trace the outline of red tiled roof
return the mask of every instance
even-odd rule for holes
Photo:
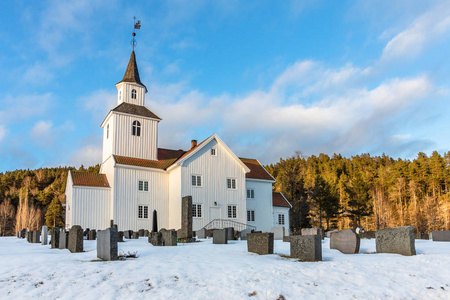
[[[116,163],[121,164],[137,166],[141,167],[154,168],[165,170],[171,165],[177,161],[186,151],[180,150],[174,150],[168,149],[158,148],[158,160],[150,160],[121,156],[117,155],[113,155]]]
[[[110,187],[107,178],[105,174],[83,172],[71,171],[71,174],[74,186],[80,186],[101,187]]]
[[[240,158],[240,159],[250,170],[250,172],[246,173],[246,178],[257,179],[274,181],[274,179],[264,168],[256,159]]]
[[[186,156],[190,153],[195,149],[197,148],[206,141],[206,139],[204,140],[200,143],[198,144],[194,147],[184,153],[178,160],[179,160]]]
[[[273,192],[273,206],[278,206],[291,208],[291,205],[289,203],[281,193],[279,193]]]

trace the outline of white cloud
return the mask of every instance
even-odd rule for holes
[[[95,165],[101,163],[102,155],[102,147],[98,145],[87,145],[79,149],[73,154],[69,160],[69,165],[73,166],[78,167],[82,164],[86,167]]]
[[[396,35],[388,42],[383,51],[382,59],[393,59],[405,57],[413,57],[420,53],[429,43],[442,36],[450,31],[450,3],[447,1],[435,6],[435,7],[416,18],[409,27]]]
[[[54,140],[54,135],[52,131],[52,123],[51,121],[47,121],[41,120],[36,123],[33,127],[30,132],[30,136],[35,142],[41,146],[49,146]]]
[[[89,95],[79,98],[79,101],[82,105],[85,110],[91,113],[93,117],[99,120],[99,121],[106,117],[107,113],[113,108],[117,105],[117,98],[118,96],[117,91],[109,90],[105,90],[97,90]]]
[[[6,130],[5,127],[0,125],[0,141],[1,143],[6,134]]]
[[[0,100],[2,104],[2,110],[0,110],[0,120],[4,123],[17,123],[30,118],[34,116],[38,116],[43,114],[47,112],[52,102],[53,95],[50,93],[39,95],[22,95],[14,97],[10,95],[5,96],[4,98]]]

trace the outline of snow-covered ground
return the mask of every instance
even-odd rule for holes
[[[85,252],[72,254],[67,250],[52,249],[48,246],[27,243],[25,239],[18,239],[14,237],[1,237],[0,242],[0,299],[7,299],[212,299],[279,299],[281,294],[285,299],[450,299],[450,243],[416,240],[417,255],[409,257],[392,254],[375,254],[375,240],[362,240],[360,254],[345,255],[336,250],[329,250],[329,238],[323,241],[323,262],[299,262],[293,259],[283,258],[279,254],[289,255],[289,243],[275,241],[274,250],[278,254],[261,256],[247,252],[247,241],[231,241],[226,245],[214,245],[210,239],[190,244],[180,244],[176,247],[155,247],[149,244],[146,238],[119,243],[119,252],[137,252],[139,258],[110,262],[96,261],[96,241],[84,241]]]

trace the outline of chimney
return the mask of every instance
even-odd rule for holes
[[[192,149],[197,146],[197,140],[191,140],[191,149]]]

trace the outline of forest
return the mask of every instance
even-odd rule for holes
[[[297,232],[304,227],[319,227],[329,230],[361,226],[366,230],[375,230],[384,228],[410,225],[417,231],[450,230],[450,151],[441,155],[436,151],[430,156],[420,152],[414,160],[393,159],[386,155],[374,156],[363,154],[346,158],[337,153],[330,157],[325,154],[304,156],[300,153],[265,167],[276,179],[273,190],[283,193],[293,206],[290,215],[291,232]],[[100,166],[82,167],[77,169],[70,167],[46,168],[34,170],[22,170],[0,173],[0,236],[11,235],[25,227],[35,231],[45,224],[50,228],[64,225],[65,187],[68,171],[73,170],[98,173]]]

